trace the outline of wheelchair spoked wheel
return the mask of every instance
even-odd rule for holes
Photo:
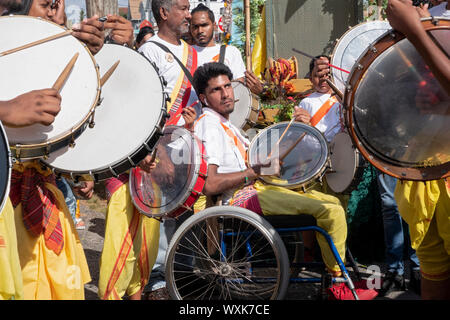
[[[242,208],[226,206],[215,206],[195,214],[184,222],[175,233],[168,247],[166,258],[166,278],[167,286],[172,298],[180,300],[255,300],[282,299],[286,293],[289,282],[289,261],[286,249],[279,235],[271,225],[262,217],[248,210]]]

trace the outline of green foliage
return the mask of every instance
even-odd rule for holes
[[[86,17],[86,16],[85,12],[83,8],[81,8],[79,16],[80,22],[83,21]]]
[[[367,8],[367,17],[365,17],[365,20],[368,21],[375,20],[379,20],[380,17],[377,15],[381,14],[381,19],[386,19],[386,11],[388,0],[368,0],[366,10]],[[378,10],[373,10],[377,7],[381,7],[381,11],[380,14]]]
[[[259,13],[260,6],[264,5],[265,0],[250,0],[250,29],[251,33],[250,38],[251,46],[253,45],[259,25],[262,19],[260,12]],[[237,28],[238,28],[242,31],[241,34],[240,39],[232,39],[231,44],[237,47],[240,51],[243,57],[245,58],[245,43],[246,39],[245,28],[245,13],[243,10],[241,13],[233,15],[233,22]]]

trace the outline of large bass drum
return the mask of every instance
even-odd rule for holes
[[[436,79],[415,48],[400,32],[388,31],[366,49],[352,69],[348,82],[349,86],[345,94],[346,123],[353,140],[361,153],[369,162],[381,171],[399,179],[422,181],[442,179],[449,176],[450,162],[450,97]],[[450,20],[441,18],[429,18],[422,21],[423,26],[429,36],[448,57],[450,53]]]
[[[7,138],[1,122],[0,120],[0,214],[1,214],[4,206],[9,194],[9,190],[11,178],[11,166],[12,168],[11,160],[11,156]]]
[[[4,53],[28,44],[53,36],[64,33],[66,29],[55,23],[38,18],[27,16],[2,16],[0,21],[0,68],[2,72],[0,76],[0,100],[10,100],[20,95],[34,90],[51,88],[62,72],[74,56],[78,54],[76,61],[60,92],[61,98],[61,109],[54,122],[49,126],[38,124],[18,128],[5,126],[13,157],[23,160],[45,157],[51,153],[72,144],[86,128],[99,99],[100,91],[99,72],[95,61],[87,46],[72,35],[68,34],[53,40],[44,42],[10,54]]]
[[[77,140],[74,148],[67,147],[51,154],[44,163],[57,173],[73,180],[94,180],[99,181],[118,176],[138,164],[154,147],[161,135],[166,117],[166,101],[162,81],[158,75],[155,68],[144,56],[129,48],[114,44],[105,44],[96,57],[103,79],[105,74],[118,62],[117,66],[102,87],[102,98],[101,103],[95,110],[94,118],[95,124],[92,128],[88,128]]]
[[[359,24],[351,28],[341,36],[341,37],[337,42],[332,53],[330,63],[341,68],[342,70],[350,71],[359,57],[370,44],[387,31],[391,29],[391,27],[389,23],[385,21],[367,21]],[[332,68],[331,73],[333,82],[343,94],[349,74],[344,71],[334,68]]]

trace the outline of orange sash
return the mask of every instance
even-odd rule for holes
[[[234,133],[233,131],[222,123],[221,124],[223,128],[227,134],[233,141],[235,145],[238,149],[241,154],[241,155],[245,162],[247,161],[247,153],[244,146],[240,140]]]
[[[312,126],[316,126],[328,112],[337,100],[335,96],[332,96],[323,104],[310,120],[311,127]]]

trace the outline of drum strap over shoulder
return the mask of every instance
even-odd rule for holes
[[[329,111],[337,100],[335,96],[332,96],[326,101],[312,117],[310,121],[311,125],[312,126],[316,126],[323,118]]]
[[[221,45],[220,49],[219,60],[218,62],[220,63],[224,63],[225,58],[225,54],[227,45],[223,44],[225,45]]]
[[[231,138],[235,145],[238,149],[244,161],[247,161],[247,153],[243,144],[238,137],[234,134],[232,130],[222,123],[221,124],[227,135]]]
[[[184,73],[180,75],[179,79],[171,95],[171,101],[168,106],[168,110],[170,117],[167,122],[166,125],[176,124],[182,111],[187,105],[191,92],[191,88],[195,88],[193,82],[193,74],[197,68],[197,52],[193,47],[182,41],[184,48],[183,59],[184,63],[177,58],[165,45],[154,41],[148,41],[155,44],[168,53],[170,53],[179,64]]]

